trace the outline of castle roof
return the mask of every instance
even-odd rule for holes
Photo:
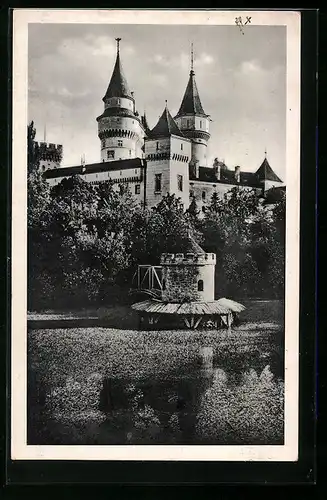
[[[116,60],[112,75],[105,96],[103,97],[103,101],[108,98],[115,97],[122,97],[129,98],[134,100],[130,90],[125,76],[122,68],[121,59],[120,61],[119,43],[120,39],[116,39],[117,41],[117,53]]]
[[[168,137],[174,135],[184,137],[183,133],[182,133],[174,119],[171,115],[168,109],[167,104],[164,110],[156,125],[149,133],[150,138]]]
[[[62,167],[54,169],[49,169],[44,172],[44,177],[48,179],[56,178],[60,178],[73,175],[80,175],[113,171],[130,169],[134,169],[144,167],[145,163],[145,160],[138,158],[131,158],[133,159],[118,160],[116,161],[102,162],[85,165],[84,166],[80,165],[68,167]]]
[[[278,182],[282,182],[281,180],[275,173],[271,167],[266,157],[265,158],[258,170],[257,170],[255,174],[259,180],[266,180]]]
[[[207,116],[203,109],[200,98],[195,79],[195,73],[191,69],[188,82],[182,102],[179,110],[176,116],[177,117],[185,115],[194,115],[194,114],[207,117]]]
[[[205,252],[201,247],[194,239],[191,235],[188,235],[188,237],[183,246],[181,250],[181,252],[186,254],[187,253],[201,254],[203,255],[206,253]]]
[[[208,182],[216,184],[225,184],[246,186],[255,187],[262,187],[260,181],[257,177],[255,173],[251,172],[240,171],[240,178],[239,182],[236,182],[235,177],[235,171],[228,169],[225,164],[221,169],[220,175],[220,179],[218,180],[215,174],[215,170],[211,167],[199,167],[199,175],[200,176],[196,177],[194,170],[192,166],[190,166],[189,171],[189,177],[191,182],[194,181]]]

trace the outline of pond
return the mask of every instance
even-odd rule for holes
[[[283,332],[281,328],[256,325],[253,329],[236,329],[231,333],[206,331],[152,332],[126,331],[103,328],[33,330],[29,331],[28,420],[28,444],[272,444],[283,444],[284,396]]]

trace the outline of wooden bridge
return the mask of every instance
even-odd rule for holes
[[[137,270],[134,275],[132,281],[132,288],[131,292],[141,291],[152,297],[157,298],[161,298],[162,288],[163,290],[162,279],[162,266],[139,265]]]

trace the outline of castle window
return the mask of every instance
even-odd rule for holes
[[[198,291],[203,291],[204,289],[204,284],[203,280],[199,280],[198,283]]]
[[[181,143],[181,150],[183,150],[183,143]]]
[[[156,149],[158,152],[159,148],[159,142],[156,142]]]
[[[202,120],[200,120],[200,128],[202,128]]]
[[[183,191],[183,176],[181,175],[177,175],[177,183],[178,189],[179,191]]]
[[[118,146],[121,147],[123,146],[123,141],[122,140],[118,140]]]
[[[162,174],[155,174],[155,192],[161,192],[162,188]]]
[[[107,159],[113,159],[115,156],[115,151],[113,150],[108,150],[107,153]]]
[[[206,192],[204,191],[202,191],[202,199],[205,200],[206,198]]]
[[[105,141],[103,138],[102,143],[102,148],[105,148]]]
[[[139,173],[138,172],[137,168],[136,170],[135,168],[135,174]]]
[[[129,150],[129,156],[131,156],[131,150]]]
[[[117,103],[119,106],[121,102],[120,99],[117,99]]]
[[[135,194],[140,194],[140,185],[138,184],[136,185],[135,186]]]
[[[120,176],[122,176],[122,169],[120,172]]]

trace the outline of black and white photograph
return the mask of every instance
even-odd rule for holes
[[[293,12],[183,11],[121,11],[19,10],[14,13],[13,176],[12,450],[15,458],[70,459],[186,459],[235,460],[297,460],[298,363],[298,257],[300,82],[300,15]]]

